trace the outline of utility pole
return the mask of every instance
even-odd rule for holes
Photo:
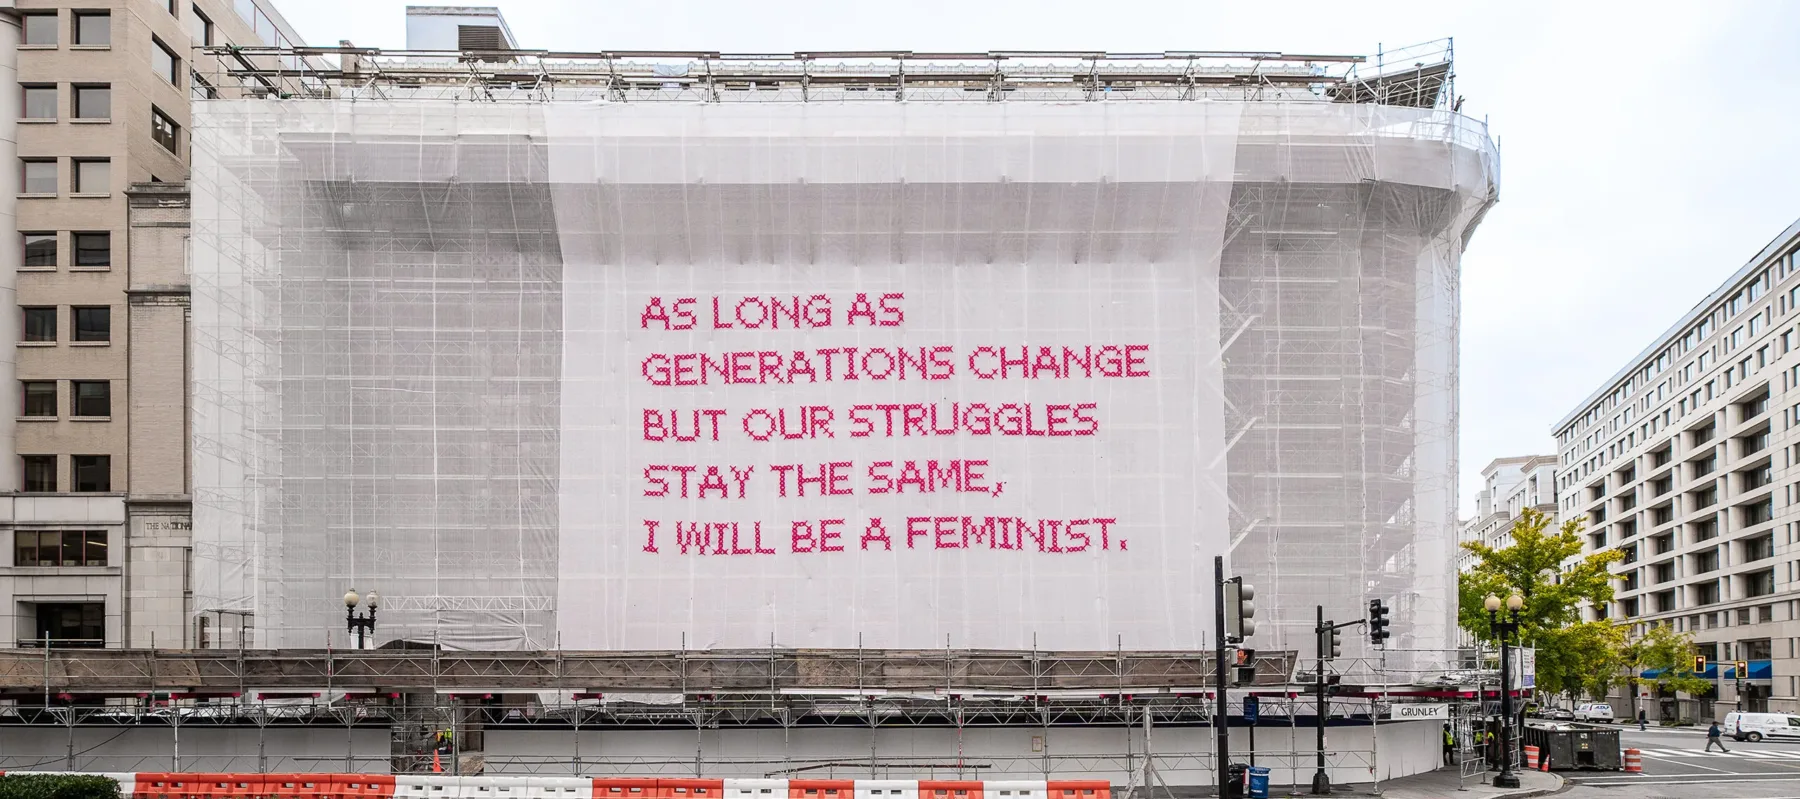
[[[1325,663],[1329,653],[1331,630],[1324,618],[1322,604],[1316,607],[1316,628],[1317,654],[1315,678],[1316,724],[1316,768],[1311,791],[1312,795],[1329,795],[1332,789],[1329,777],[1326,771],[1326,723],[1327,711]]]
[[[1215,656],[1214,683],[1216,694],[1215,721],[1216,749],[1216,773],[1219,798],[1228,796],[1228,776],[1229,746],[1227,720],[1226,675],[1226,637],[1225,575],[1222,556],[1215,556]]]

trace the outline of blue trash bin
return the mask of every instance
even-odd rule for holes
[[[1248,769],[1248,787],[1247,796],[1251,799],[1269,799],[1270,768],[1266,767],[1259,767],[1253,766]]]

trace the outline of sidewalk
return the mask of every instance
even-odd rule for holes
[[[1389,799],[1517,799],[1521,797],[1545,796],[1560,791],[1564,784],[1563,778],[1555,773],[1522,770],[1517,772],[1522,787],[1516,789],[1498,789],[1482,782],[1482,774],[1461,780],[1463,790],[1459,790],[1458,772],[1454,769],[1443,769],[1438,771],[1382,782],[1380,795]],[[1353,785],[1353,794],[1368,795],[1371,787],[1367,782]]]

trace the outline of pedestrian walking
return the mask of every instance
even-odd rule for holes
[[[1647,715],[1645,709],[1639,709],[1637,713],[1637,720],[1640,731],[1644,731],[1647,730]]]
[[[1443,764],[1447,766],[1455,764],[1455,740],[1453,732],[1449,723],[1443,724]]]
[[[1724,746],[1722,742],[1722,730],[1715,720],[1709,728],[1707,732],[1707,744],[1704,751],[1710,752],[1713,746],[1718,746],[1721,752],[1730,752]]]

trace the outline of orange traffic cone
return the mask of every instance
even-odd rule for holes
[[[1550,770],[1550,759],[1547,754],[1540,760],[1540,771],[1548,773]]]
[[[434,749],[433,752],[433,773],[441,773],[443,770],[441,764],[438,750]]]

